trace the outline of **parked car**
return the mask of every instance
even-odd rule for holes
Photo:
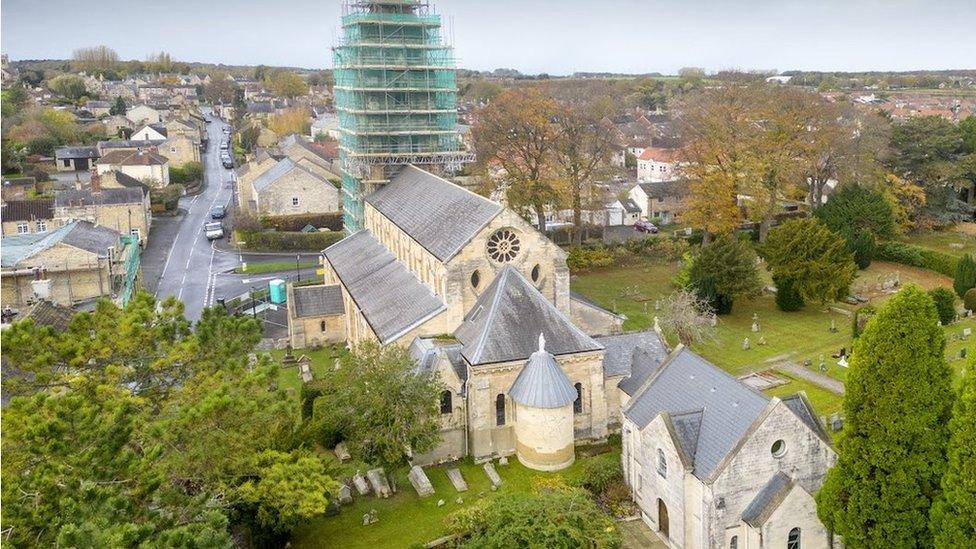
[[[225,218],[226,214],[226,210],[224,205],[215,205],[211,210],[210,214],[212,219],[221,219]]]
[[[217,221],[205,223],[204,230],[207,240],[213,240],[223,238],[224,234],[222,223]]]
[[[646,221],[637,221],[634,226],[636,232],[640,233],[651,234],[657,234],[660,230],[653,223]]]
[[[229,144],[227,141],[223,141],[220,146],[221,150],[228,150],[229,148]]]
[[[224,168],[229,169],[233,168],[234,166],[233,159],[228,156],[223,156],[222,159],[222,164]]]

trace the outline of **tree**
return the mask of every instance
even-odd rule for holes
[[[279,97],[292,98],[304,95],[308,93],[308,85],[299,75],[293,72],[282,70],[277,70],[268,75],[265,82],[274,94]]]
[[[612,519],[597,506],[586,491],[580,488],[558,486],[552,489],[539,490],[532,494],[514,492],[502,494],[495,498],[485,498],[468,508],[456,512],[448,518],[450,530],[465,537],[460,546],[468,548],[513,547],[568,547],[611,548],[620,546],[620,535]]]
[[[73,53],[72,59],[75,70],[85,72],[93,76],[117,70],[119,63],[119,55],[112,49],[103,45],[98,46],[76,49]]]
[[[112,115],[125,115],[128,108],[124,98],[118,96],[115,101],[109,112]]]
[[[956,268],[953,287],[956,293],[960,297],[964,297],[969,290],[976,287],[976,261],[971,254],[965,254],[958,262]]]
[[[763,286],[759,277],[756,254],[749,243],[728,235],[722,235],[709,245],[703,247],[699,255],[693,262],[690,273],[690,281],[699,297],[707,301],[718,314],[726,314],[730,312],[735,298],[757,296]]]
[[[872,263],[877,247],[877,243],[872,233],[862,229],[857,232],[853,237],[847,239],[848,249],[853,255],[855,263],[859,269],[866,269]]]
[[[559,113],[555,120],[560,134],[555,149],[557,158],[568,188],[573,213],[574,233],[574,244],[578,245],[582,244],[582,212],[585,199],[587,208],[595,203],[602,203],[604,197],[595,195],[592,179],[597,169],[605,165],[609,160],[615,141],[613,125],[602,122],[604,115],[592,98],[577,96],[560,105]]]
[[[955,301],[956,297],[952,290],[944,287],[939,287],[929,290],[928,294],[932,299],[936,307],[938,317],[942,325],[947,325],[953,322],[956,316],[955,305]]]
[[[313,416],[320,426],[327,426],[338,431],[358,458],[371,463],[379,463],[391,469],[406,464],[411,454],[429,451],[439,443],[438,402],[443,387],[435,375],[416,371],[416,366],[407,349],[399,346],[384,347],[372,342],[363,342],[324,379],[322,395],[315,399],[313,406]]]
[[[828,472],[825,482],[816,497],[819,517],[828,530],[843,537],[845,546],[855,549],[879,547],[926,547],[932,545],[932,535],[928,528],[929,509],[945,470],[952,397],[951,372],[945,358],[945,335],[938,325],[935,305],[922,289],[909,285],[890,299],[869,322],[860,337],[855,341],[846,383],[847,391],[844,401],[845,427],[838,444],[838,463]]]
[[[147,72],[158,74],[165,73],[170,73],[174,72],[175,65],[170,54],[164,51],[159,51],[161,52],[149,54],[144,63],[144,67]]]
[[[204,97],[206,101],[212,104],[231,104],[234,100],[235,89],[237,88],[236,83],[225,74],[221,73],[212,76],[211,81],[204,85]]]
[[[309,132],[311,124],[309,111],[304,107],[296,107],[285,110],[280,114],[271,115],[268,119],[268,128],[280,136],[295,133],[304,135]]]
[[[846,296],[856,272],[856,266],[843,238],[829,229],[815,218],[791,220],[772,230],[761,251],[777,284],[789,284],[804,301],[815,301],[823,304]]]
[[[4,413],[2,519],[12,546],[123,546],[158,545],[162,539],[179,546],[231,547],[230,520],[288,526],[298,517],[316,515],[335,487],[323,459],[303,448],[301,416],[295,398],[275,388],[278,368],[265,358],[251,365],[246,358],[260,340],[260,327],[250,317],[231,317],[221,309],[207,309],[192,331],[183,314],[182,304],[171,298],[159,304],[150,294],[137,293],[123,310],[101,300],[93,313],[77,313],[64,334],[26,321],[17,323],[1,334],[5,361],[21,375],[3,375],[3,393],[12,397]]]
[[[850,239],[861,231],[867,231],[877,239],[886,240],[893,238],[897,231],[896,221],[892,207],[880,192],[865,186],[847,183],[839,186],[831,196],[829,201],[815,212],[816,217],[830,229]]]
[[[51,79],[48,83],[48,87],[56,93],[72,101],[76,101],[87,94],[87,91],[84,80],[79,76],[72,74],[63,74]]]
[[[708,301],[699,297],[696,293],[683,289],[679,289],[665,298],[661,305],[660,327],[664,333],[675,335],[682,344],[689,345],[713,339],[715,330],[711,322],[713,311]]]
[[[552,122],[558,113],[558,105],[553,99],[534,86],[507,90],[498,95],[490,104],[479,111],[472,133],[479,162],[486,171],[499,170],[498,180],[505,186],[509,204],[516,209],[530,209],[535,212],[538,229],[544,232],[546,228],[546,207],[558,202],[560,188],[554,165],[554,152],[559,139],[558,129]]]
[[[947,450],[948,466],[941,482],[942,492],[933,503],[931,511],[931,527],[936,549],[947,549],[976,546],[976,357],[971,357],[964,373],[949,425],[950,436]]]

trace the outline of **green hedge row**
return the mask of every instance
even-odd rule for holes
[[[245,242],[243,249],[258,251],[303,252],[311,251],[318,252],[341,240],[345,236],[342,231],[321,232],[311,233],[271,231],[238,230],[236,240]]]
[[[299,214],[275,216],[262,216],[260,222],[263,227],[280,231],[290,231],[294,232],[301,231],[305,226],[310,225],[318,229],[327,228],[333,231],[341,231],[343,228],[342,212],[335,212],[333,213],[319,213]]]
[[[958,258],[947,254],[913,245],[895,241],[886,241],[878,244],[874,257],[878,260],[893,262],[934,271],[951,278],[955,277]]]

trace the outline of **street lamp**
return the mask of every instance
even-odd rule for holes
[[[300,274],[300,254],[296,254],[296,269],[297,281],[299,282],[301,281]]]

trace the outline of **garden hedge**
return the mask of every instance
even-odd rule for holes
[[[886,241],[878,244],[874,255],[876,260],[893,262],[934,271],[949,277],[955,277],[958,258],[944,253],[896,241]]]
[[[263,231],[237,230],[237,240],[245,243],[243,248],[249,250],[293,252],[306,252],[311,251],[318,252],[341,240],[344,236],[344,232],[336,231],[307,233],[286,231]]]

